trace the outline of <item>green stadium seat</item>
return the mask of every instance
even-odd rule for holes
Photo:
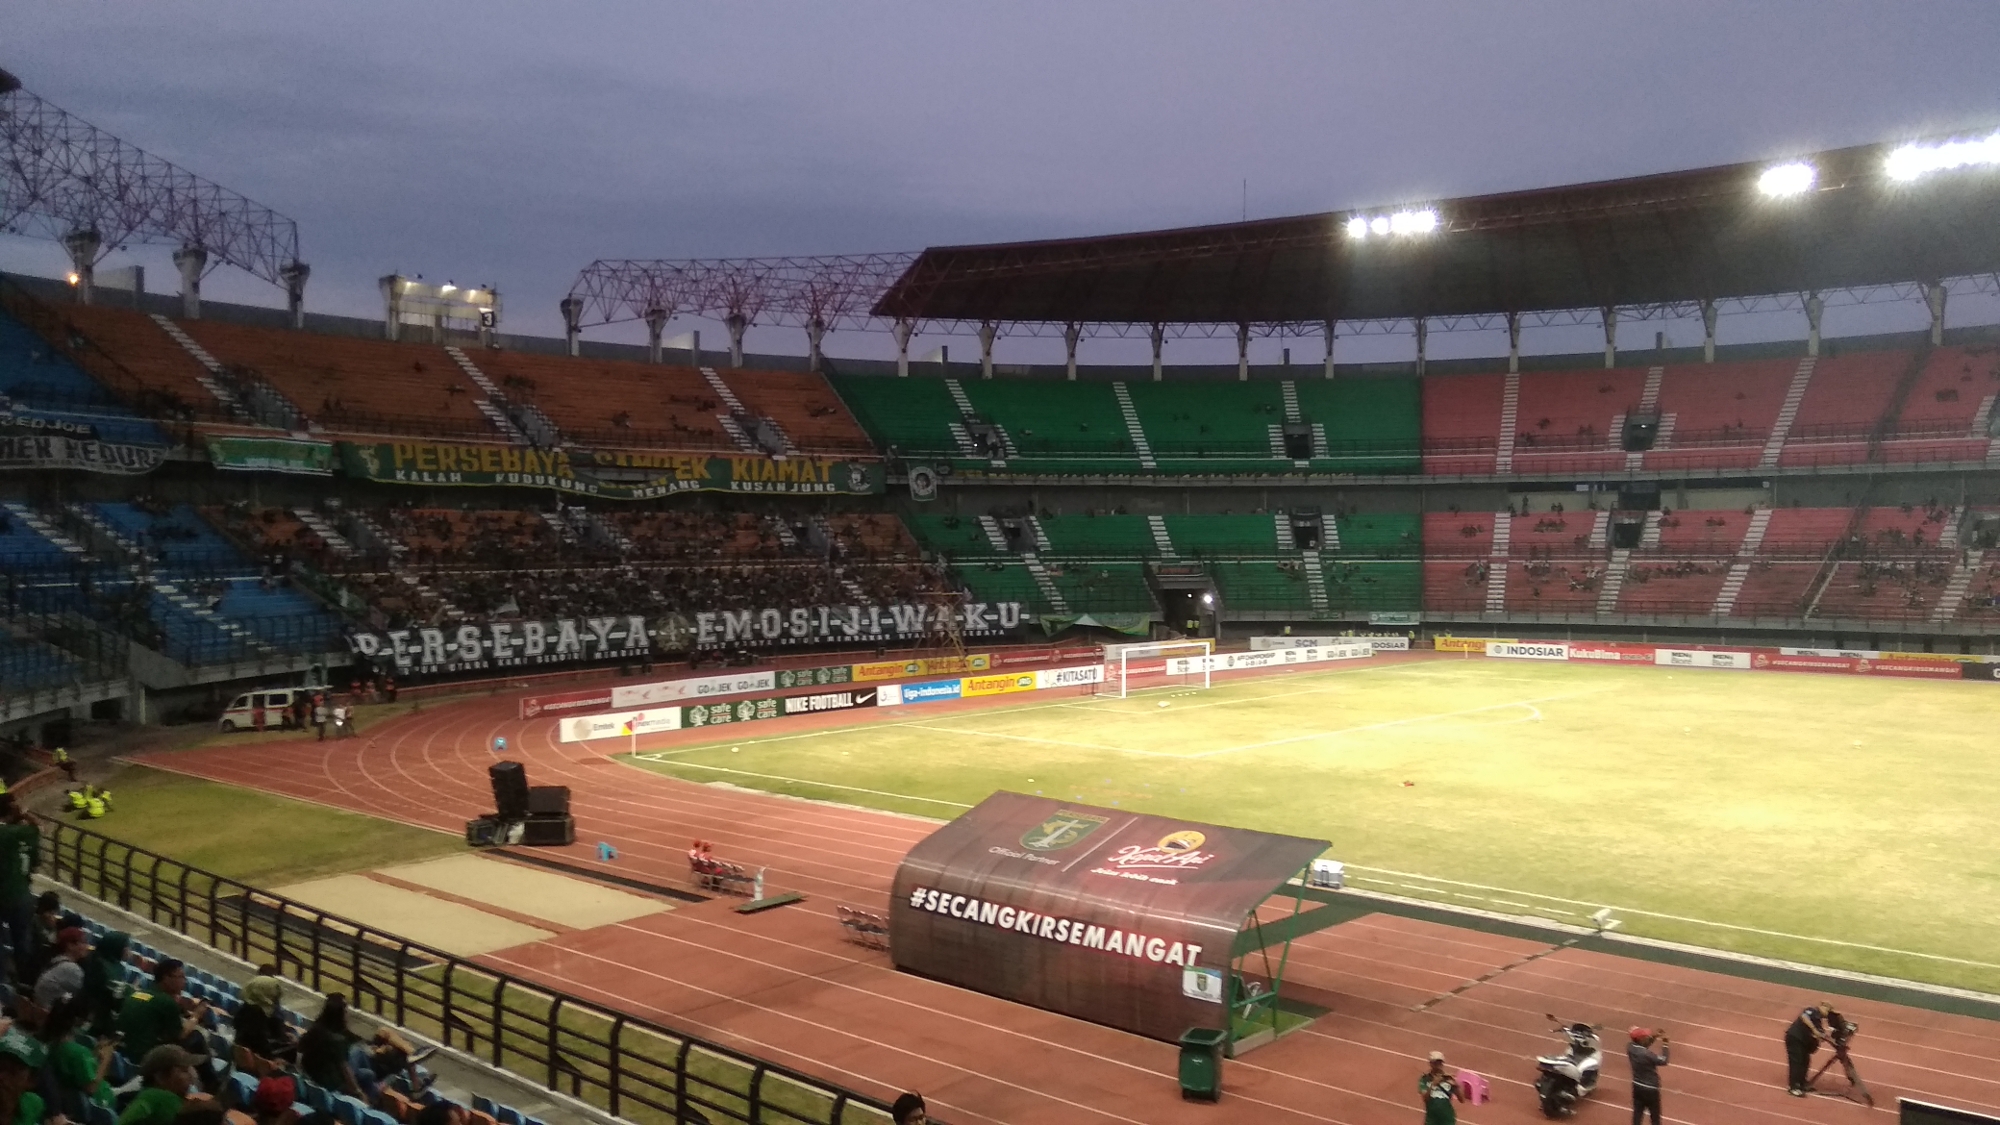
[[[829,376],[829,382],[874,441],[884,450],[893,446],[905,457],[927,457],[956,461],[963,457],[950,428],[963,418],[942,379],[844,375]]]
[[[1313,470],[1367,474],[1415,473],[1421,471],[1420,402],[1419,380],[1413,378],[1344,376],[1332,380],[1318,379],[1298,380],[1295,385],[1304,420],[1324,430],[1326,454],[1314,458]]]
[[[1048,541],[1047,555],[1055,556],[1097,556],[1150,557],[1159,553],[1145,516],[1130,515],[1069,515],[1040,518],[1039,522]]]
[[[1110,384],[1017,379],[963,380],[962,387],[980,417],[1002,427],[1015,452],[1007,467],[1011,472],[1135,474],[1143,469]]]

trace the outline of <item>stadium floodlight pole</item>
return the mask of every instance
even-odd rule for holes
[[[647,329],[649,362],[656,365],[663,363],[663,344],[662,340],[664,329],[671,315],[668,310],[657,305],[647,308],[644,319]]]
[[[1946,304],[1948,292],[1942,280],[1933,280],[1923,284],[1924,299],[1931,315],[1931,327],[1930,338],[1933,346],[1943,345]]]
[[[1616,337],[1618,318],[1618,311],[1617,307],[1607,305],[1600,309],[1605,342],[1604,355],[1604,367],[1608,369],[1615,367],[1616,357]]]
[[[171,257],[181,277],[182,314],[184,319],[195,320],[200,318],[200,283],[208,258],[206,251],[198,245],[187,245],[175,251]]]
[[[897,376],[905,378],[909,376],[909,342],[914,333],[915,323],[911,318],[899,317],[894,320],[892,330],[897,346]]]
[[[1508,374],[1519,374],[1521,319],[1519,311],[1509,311],[1506,315],[1506,324],[1509,341]]]
[[[1700,313],[1704,328],[1704,363],[1715,363],[1716,339],[1717,307],[1714,297],[1703,297],[1700,302]]]
[[[1428,331],[1428,318],[1420,316],[1414,320],[1416,352],[1416,374],[1421,377],[1425,372],[1427,339]]]
[[[581,319],[585,302],[573,296],[568,296],[559,301],[559,310],[563,318],[565,326],[566,354],[572,357],[580,356],[580,341]]]
[[[987,320],[982,321],[978,329],[978,337],[980,344],[980,378],[991,380],[994,376],[993,347],[999,326],[997,321]],[[1074,371],[1072,366],[1070,377],[1074,378]]]
[[[1163,381],[1163,347],[1165,336],[1165,328],[1163,323],[1155,322],[1150,325],[1149,334],[1152,358],[1151,379],[1155,382]]]
[[[1238,356],[1238,370],[1237,375],[1238,381],[1248,381],[1248,350],[1250,335],[1250,324],[1246,321],[1239,321],[1236,326],[1236,336]]]
[[[1821,349],[1821,327],[1825,302],[1817,290],[1811,290],[1805,298],[1803,304],[1808,322],[1807,356],[1818,357]]]
[[[1063,335],[1066,348],[1066,380],[1075,381],[1077,377],[1077,369],[1076,354],[1078,342],[1082,333],[1082,324],[1076,321],[1070,321],[1065,324]]]
[[[813,372],[821,371],[822,364],[822,344],[827,328],[825,321],[816,317],[807,322],[805,327],[808,343],[808,369]]]
[[[1337,336],[1337,321],[1329,319],[1323,322],[1324,356],[1324,379],[1333,380],[1335,376],[1335,347]]]

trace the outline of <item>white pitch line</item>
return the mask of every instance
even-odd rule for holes
[[[1201,758],[1244,750],[1264,748],[1389,728],[1404,725],[1513,707],[1527,707],[1531,709],[1533,704],[1602,693],[1598,691],[1584,691],[1488,705],[1445,712],[1410,717],[1357,726],[1229,747],[1187,755],[1184,757]]]
[[[2000,964],[1809,935],[1796,934],[1666,913],[1639,908],[1571,899],[1512,888],[1507,888],[1398,871],[1348,864],[1348,870],[1375,872],[1403,879],[1415,879],[1586,907],[1607,907],[1616,913],[1631,914],[1758,935],[1924,959],[1984,969],[2000,969]],[[1431,887],[1431,893],[1452,893],[1441,887]],[[1412,884],[1402,883],[1398,885],[1415,889]]]
[[[827,782],[785,777],[691,762],[674,762],[674,766],[701,769],[780,782],[855,792],[894,799],[922,802],[968,809],[975,807],[969,804],[946,800],[900,794]]]

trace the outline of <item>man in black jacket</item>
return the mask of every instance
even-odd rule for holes
[[[1833,1012],[1831,1002],[1823,1000],[1819,1004],[1804,1008],[1788,1027],[1784,1038],[1788,1063],[1788,1092],[1794,1097],[1805,1097],[1807,1092],[1807,1076],[1811,1058],[1828,1035],[1827,1017]]]
[[[1633,1125],[1640,1125],[1645,1114],[1650,1112],[1652,1125],[1661,1125],[1661,1098],[1659,1068],[1669,1064],[1670,1047],[1668,1037],[1652,1029],[1634,1026],[1631,1031],[1627,1052],[1632,1071]],[[1659,1046],[1657,1053],[1652,1049],[1656,1042]]]

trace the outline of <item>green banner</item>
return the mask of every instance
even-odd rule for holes
[[[332,475],[333,447],[329,443],[288,439],[209,436],[205,438],[210,460],[220,469],[275,472],[324,476]]]
[[[1134,636],[1147,636],[1158,614],[1127,612],[1108,613],[1062,614],[1044,614],[1038,619],[1044,631],[1052,636],[1073,626],[1098,627]]]
[[[610,499],[642,500],[695,491],[789,494],[875,494],[883,491],[884,471],[882,464],[805,457],[717,456],[615,452],[571,452],[524,447],[428,442],[403,442],[367,444],[341,442],[338,451],[346,476],[392,483],[452,486],[501,486],[542,488]]]

